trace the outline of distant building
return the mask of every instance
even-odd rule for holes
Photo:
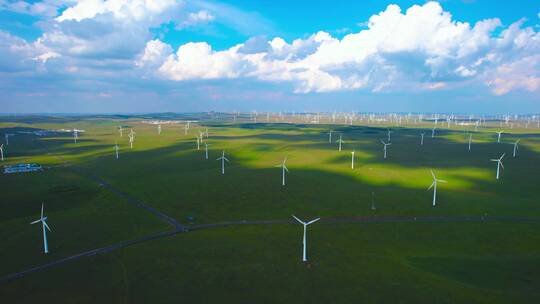
[[[18,173],[29,172],[33,172],[40,171],[42,170],[42,166],[38,164],[34,163],[30,164],[23,164],[9,165],[4,167],[4,174]]]

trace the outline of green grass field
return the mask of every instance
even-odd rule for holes
[[[234,122],[203,119],[184,134],[184,124],[164,125],[160,136],[155,125],[145,124],[135,117],[90,117],[72,118],[30,117],[1,119],[0,134],[39,129],[84,129],[77,144],[69,133],[41,137],[24,134],[11,136],[4,163],[38,162],[45,167],[43,172],[0,176],[0,237],[3,245],[0,254],[0,277],[78,253],[174,229],[150,212],[136,206],[95,181],[94,176],[188,226],[242,220],[289,220],[292,213],[302,218],[401,217],[503,217],[540,219],[537,179],[540,162],[540,130],[535,128],[507,129],[500,143],[496,143],[497,122],[472,132],[474,140],[471,152],[466,149],[471,126],[440,127],[431,139],[431,124],[394,126],[387,159],[383,159],[381,139],[386,140],[387,125],[337,125]],[[540,221],[489,221],[481,222],[317,223],[308,228],[308,265],[301,262],[302,227],[298,224],[248,225],[198,230],[144,242],[108,253],[83,258],[0,284],[0,294],[7,303],[53,302],[60,303],[290,303],[532,303],[540,301]],[[50,253],[43,255],[41,229],[28,223],[38,218],[42,201],[53,232],[48,234]],[[437,206],[432,208],[432,192],[426,190],[432,181],[430,170],[449,183],[438,185]],[[198,151],[195,137],[208,127],[209,160],[205,160],[204,145]],[[496,164],[490,160],[506,153],[500,180],[495,179]],[[330,128],[345,141],[341,153],[336,143],[327,143]],[[281,186],[281,168],[274,167],[287,157],[287,186]],[[223,149],[229,160],[223,176],[218,158]],[[132,127],[136,132],[134,147],[130,149],[127,135]],[[517,157],[512,158],[513,141],[521,139]],[[352,149],[356,152],[355,169],[350,169]],[[115,159],[113,145],[120,145],[120,159]],[[426,132],[424,146],[420,146],[420,132]],[[125,126],[122,138],[116,129],[119,124]],[[371,209],[374,192],[376,210]]]

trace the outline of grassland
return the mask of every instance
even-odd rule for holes
[[[202,120],[185,135],[183,125],[163,125],[163,134],[157,135],[156,125],[141,123],[140,119],[100,117],[47,119],[35,118],[3,121],[0,133],[24,130],[74,128],[86,130],[75,145],[70,133],[44,137],[20,134],[11,138],[5,163],[39,162],[47,168],[41,173],[0,176],[0,235],[4,248],[0,253],[0,276],[8,274],[87,250],[172,229],[153,215],[103,187],[89,176],[97,177],[183,223],[196,225],[226,221],[289,219],[292,213],[302,218],[412,216],[467,216],[540,218],[537,181],[540,158],[540,129],[508,129],[500,144],[496,142],[497,123],[472,132],[474,140],[471,151],[466,150],[470,127],[439,128],[435,138],[430,137],[431,124],[394,126],[387,159],[383,159],[381,139],[386,139],[387,125],[370,125],[274,124]],[[1,284],[0,292],[8,302],[44,302],[103,303],[214,303],[273,303],[298,301],[304,303],[527,303],[540,301],[540,247],[539,222],[486,222],[462,223],[318,223],[309,229],[309,264],[300,263],[301,226],[292,224],[231,227],[194,231],[138,244],[106,254],[85,258]],[[27,224],[39,216],[40,203],[44,201],[52,230],[49,236],[51,254],[43,256],[40,229]],[[431,183],[430,169],[449,183],[439,185],[437,207],[431,207],[432,193],[425,190]],[[195,137],[208,127],[209,160],[205,160],[204,145],[197,151]],[[501,180],[495,181],[495,163],[488,161],[506,152]],[[286,155],[289,171],[286,188],[281,186],[281,170],[275,167]],[[328,129],[334,130],[334,140],[341,133],[345,142],[342,152],[337,151],[337,144],[328,142]],[[230,161],[223,176],[217,159],[223,149]],[[127,134],[131,127],[137,132],[134,148],[130,150]],[[511,158],[512,142],[521,139],[517,158]],[[350,169],[351,149],[356,151],[356,169]],[[120,159],[115,160],[113,147],[116,142],[120,145]],[[124,137],[119,137],[117,125],[125,126]],[[424,146],[419,145],[421,131],[426,131]],[[374,192],[376,210],[370,209]]]

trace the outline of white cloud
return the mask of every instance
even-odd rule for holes
[[[160,14],[170,9],[179,4],[179,2],[175,0],[162,0],[158,1],[152,0],[79,0],[75,6],[70,7],[63,12],[56,20],[60,22],[70,20],[80,21],[86,19],[90,19],[102,14],[112,14],[115,18],[132,21],[140,21],[148,19]]]
[[[209,12],[205,10],[201,10],[197,12],[192,12],[188,14],[187,19],[186,21],[182,22],[180,26],[178,27],[182,28],[196,25],[201,24],[209,23],[215,19],[215,16]]]
[[[345,36],[340,40],[325,32],[319,32],[305,39],[298,39],[289,44],[281,38],[277,37],[265,43],[251,40],[224,51],[215,52],[205,43],[182,45],[175,56],[171,56],[159,69],[161,75],[174,80],[250,77],[265,81],[293,83],[296,92],[320,92],[366,88],[376,92],[387,90],[402,90],[423,88],[429,90],[448,88],[448,82],[464,81],[471,79],[488,84],[495,94],[504,94],[515,89],[537,90],[538,69],[529,69],[527,76],[516,76],[527,65],[516,60],[540,51],[540,35],[531,28],[522,28],[522,21],[513,24],[497,37],[493,35],[495,29],[502,25],[498,19],[482,20],[473,25],[465,22],[458,22],[436,2],[429,2],[423,5],[414,5],[404,12],[396,5],[389,5],[386,10],[370,18],[366,29]],[[504,71],[515,76],[512,81],[504,81]]]
[[[12,11],[19,13],[33,15],[38,16],[53,17],[57,16],[59,9],[65,5],[74,2],[71,0],[45,0],[40,2],[18,1],[6,1],[2,0],[0,3],[0,7],[7,10]]]
[[[139,57],[136,63],[137,66],[148,66],[159,67],[166,60],[168,56],[172,54],[173,51],[170,45],[166,44],[159,40],[155,39],[150,41],[147,43],[143,53]]]

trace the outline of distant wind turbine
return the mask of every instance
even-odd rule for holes
[[[121,137],[123,137],[123,130],[122,126],[119,126],[118,129],[120,136]]]
[[[331,130],[328,132],[329,136],[329,143],[332,143],[332,132],[334,131]]]
[[[222,151],[222,156],[219,158],[215,160],[221,160],[222,174],[223,176],[225,172],[225,165],[224,167],[225,161],[229,162],[229,160],[225,157],[225,153],[226,152]]]
[[[285,175],[286,177],[286,172],[289,172],[288,168],[286,166],[287,157],[285,157],[282,163],[275,166],[277,167],[281,167],[282,169],[282,186],[285,186],[286,182]]]
[[[4,145],[2,144],[0,144],[0,151],[1,161],[4,161],[4,148],[3,150]]]
[[[352,157],[351,155],[351,168],[354,169],[354,159],[355,151],[353,148],[353,151],[351,153]]]
[[[307,226],[320,220],[320,218],[315,219],[309,222],[304,222],[298,218],[296,216],[292,215],[293,218],[301,224],[303,225],[303,250],[302,261],[305,262],[307,261]]]
[[[387,141],[390,142],[391,140],[391,133],[392,133],[394,132],[389,129],[387,129]]]
[[[472,133],[470,133],[469,136],[468,147],[468,151],[472,150],[471,149],[472,141]]]
[[[505,155],[504,153],[503,153],[500,158],[496,159],[491,159],[491,161],[493,161],[497,162],[497,166],[496,177],[497,181],[499,178],[500,168],[501,166],[504,170],[504,167],[502,163],[502,160]]]
[[[31,224],[42,223],[43,236],[44,248],[44,253],[47,254],[48,252],[48,246],[46,234],[46,230],[47,228],[50,232],[51,230],[46,221],[47,221],[48,217],[44,217],[44,205],[42,202],[41,215],[40,219],[37,220],[30,223]]]
[[[207,159],[209,158],[208,155],[208,148],[209,144],[207,143],[205,143],[205,159],[209,160]]]
[[[437,185],[438,182],[446,183],[446,181],[445,180],[437,179],[433,171],[431,169],[431,174],[433,178],[433,183],[429,186],[428,191],[433,187],[434,190],[433,195],[433,206],[437,205],[436,204],[436,201]]]
[[[162,128],[161,124],[158,124],[157,128],[158,134],[159,136],[161,134]]]
[[[423,131],[421,134],[421,140],[420,145],[423,146],[424,142],[424,137],[425,133]]]
[[[432,136],[430,137],[434,138],[436,129],[436,126],[434,126],[432,130]]]
[[[129,134],[128,134],[130,146],[130,149],[134,148],[133,147],[133,143],[135,139],[135,135],[136,133],[132,130],[134,129],[131,129]]]
[[[117,143],[115,143],[114,150],[115,150],[116,158],[117,160],[119,157],[119,147]]]
[[[384,159],[386,159],[387,153],[387,146],[391,145],[391,143],[385,143],[382,139],[381,142],[384,146],[383,151],[384,149]]]
[[[519,139],[515,141],[513,145],[514,146],[513,149],[513,155],[514,159],[516,157],[516,153],[518,149],[518,146],[520,139]]]
[[[497,133],[497,143],[500,143],[501,136],[504,132],[504,130],[498,132],[494,132]]]
[[[343,139],[342,141],[342,137],[341,134],[339,138],[336,142],[340,143],[339,144],[339,151],[342,151],[342,143],[344,143]]]
[[[77,143],[78,135],[78,130],[76,129],[74,129],[73,134],[74,138],[74,142]]]

